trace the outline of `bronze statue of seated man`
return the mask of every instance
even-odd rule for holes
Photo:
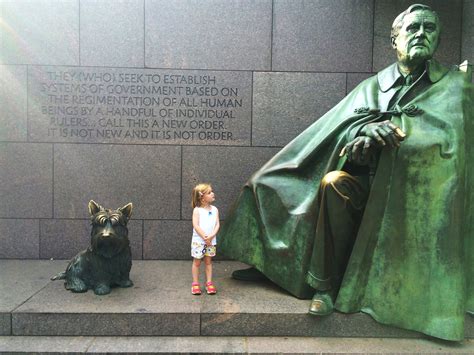
[[[397,54],[397,62],[363,82],[336,106],[292,141],[250,178],[224,225],[220,237],[222,253],[253,266],[251,270],[237,270],[232,276],[241,279],[269,279],[299,298],[313,298],[308,312],[318,315],[330,314],[334,309],[347,313],[363,311],[382,323],[413,330],[447,340],[462,340],[465,312],[474,312],[474,186],[473,145],[465,142],[474,134],[473,91],[469,74],[456,67],[449,69],[432,59],[439,42],[441,28],[438,16],[429,6],[415,4],[395,18],[391,31],[391,43]]]

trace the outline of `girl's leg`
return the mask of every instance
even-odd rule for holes
[[[194,283],[198,283],[199,281],[199,270],[201,262],[201,260],[199,259],[193,258],[192,269],[193,284]],[[206,270],[207,272],[207,269]]]
[[[207,282],[212,282],[212,257],[208,256],[204,256],[205,265],[205,269]]]

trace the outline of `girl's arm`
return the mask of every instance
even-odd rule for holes
[[[199,236],[203,239],[206,240],[206,235],[204,231],[200,228],[199,223],[199,212],[197,207],[193,209],[192,221],[193,227],[196,231]]]
[[[219,230],[220,226],[219,215],[219,213],[216,207],[216,217],[217,217],[215,226],[209,238],[211,240],[216,237],[217,234]]]

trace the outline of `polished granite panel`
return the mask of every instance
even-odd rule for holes
[[[0,65],[0,141],[27,141],[27,66],[21,65]]]
[[[346,75],[341,73],[298,73],[276,72],[263,72],[254,74],[253,104],[254,102],[252,133],[252,144],[258,146],[284,146],[339,102],[345,95]]]
[[[63,65],[79,65],[79,1],[69,0],[57,1],[41,0],[33,1],[0,1],[0,10],[2,21],[0,28],[0,63],[7,64]]]
[[[125,1],[103,0],[99,1],[93,0],[81,0],[80,5],[80,15],[81,21],[80,36],[81,65],[90,66],[144,67],[144,0],[129,0]]]
[[[0,217],[5,218],[48,218],[52,217],[52,201],[53,183],[52,179],[53,171],[52,144],[21,143],[0,143],[0,194],[2,203],[0,205]]]
[[[474,1],[470,0],[464,0],[463,5],[463,15],[462,22],[463,26],[462,31],[462,44],[461,59],[462,61],[466,59],[470,62],[471,65],[474,64]]]
[[[148,0],[146,4],[145,17],[145,59],[146,67],[190,69],[256,70],[270,70],[271,50],[272,0],[191,0],[187,1],[173,0]]]
[[[301,0],[275,0],[274,4],[272,62],[272,71],[306,71],[329,72],[343,72],[358,71],[365,72],[371,70],[373,23],[373,0],[315,0],[311,1]]]
[[[36,142],[141,144],[160,145],[250,145],[252,97],[252,73],[247,71],[159,70],[129,68],[71,67],[31,66],[28,73],[28,111],[29,123],[28,140]]]
[[[39,221],[34,219],[0,219],[0,259],[39,259]]]
[[[131,218],[142,219],[178,218],[180,214],[180,195],[181,147],[177,146],[109,145],[60,144],[55,146],[54,163],[55,168],[54,185],[54,209],[56,218],[88,218],[87,205],[91,199],[108,208],[119,208],[130,202],[134,204]]]

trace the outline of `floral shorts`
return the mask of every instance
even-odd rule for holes
[[[197,259],[201,259],[205,256],[215,257],[216,253],[216,246],[214,245],[206,245],[205,243],[193,242],[192,241],[191,248],[191,255],[192,257]]]

